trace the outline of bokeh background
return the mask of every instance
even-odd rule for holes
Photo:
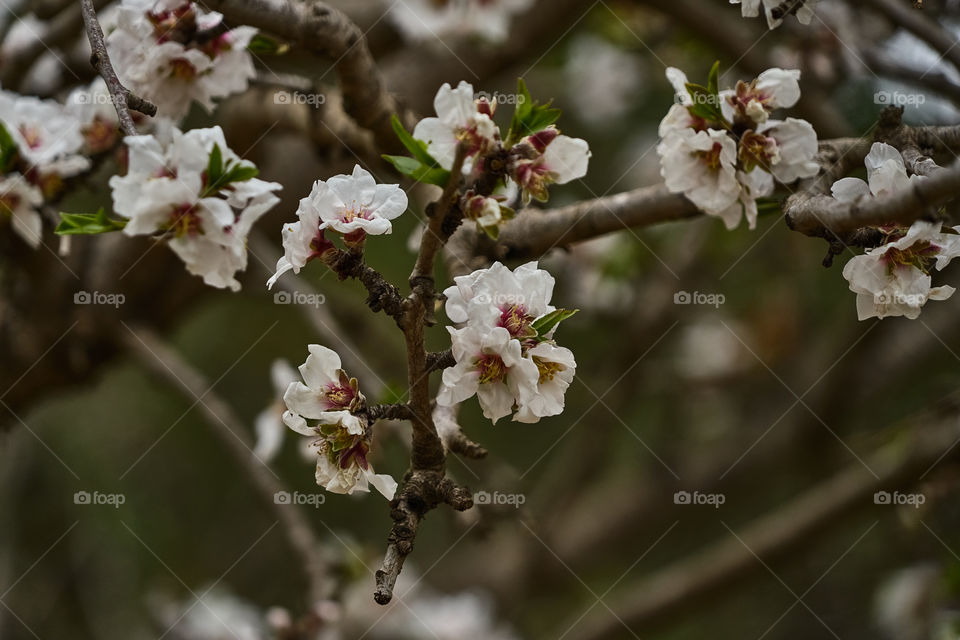
[[[484,421],[474,401],[465,404],[460,424],[491,452],[485,460],[449,459],[450,474],[473,489],[521,497],[522,505],[483,505],[463,514],[434,510],[421,529],[394,604],[385,610],[372,602],[374,579],[390,524],[388,504],[380,495],[326,496],[322,504],[302,507],[338,587],[319,611],[328,638],[771,638],[960,638],[960,514],[957,509],[956,414],[937,414],[938,402],[956,390],[960,365],[960,297],[929,304],[918,320],[857,321],[854,298],[840,272],[849,252],[824,269],[826,243],[791,232],[774,210],[753,231],[702,218],[622,231],[549,254],[540,263],[557,277],[555,304],[582,309],[558,333],[579,364],[563,415],[532,425]],[[214,395],[231,405],[247,440],[256,441],[255,418],[277,400],[269,372],[277,358],[298,366],[312,341],[339,349],[370,400],[396,401],[405,380],[402,338],[388,317],[368,312],[360,285],[340,282],[313,263],[302,274],[323,305],[280,304],[264,286],[279,247],[279,230],[314,181],[364,164],[383,182],[398,182],[362,137],[355,141],[332,125],[339,97],[329,61],[296,51],[259,60],[261,82],[211,115],[195,109],[184,126],[224,125],[231,146],[284,186],[282,203],[257,225],[267,245],[253,243],[241,294],[201,289],[166,248],[124,238],[80,238],[66,263],[83,278],[58,273],[55,239],[34,256],[5,238],[0,273],[16,302],[0,302],[35,333],[4,332],[7,351],[41,334],[51,350],[36,368],[0,361],[10,382],[0,446],[0,639],[263,639],[310,607],[302,562],[278,524],[275,506],[263,498],[200,406]],[[663,74],[666,63],[701,81],[720,59],[723,88],[773,66],[802,69],[804,96],[796,115],[810,119],[822,137],[867,134],[884,103],[878,92],[924,96],[904,112],[908,123],[957,124],[958,70],[896,21],[883,2],[822,1],[809,27],[790,18],[774,32],[720,0],[614,1],[545,0],[514,19],[509,38],[498,46],[455,34],[424,42],[405,39],[379,2],[334,2],[361,26],[390,86],[402,101],[424,116],[440,83],[467,80],[477,89],[510,95],[521,75],[537,99],[555,98],[564,133],[589,140],[593,155],[586,179],[551,191],[550,207],[658,183],[657,124],[674,98]],[[182,392],[128,350],[83,343],[103,336],[91,323],[107,323],[122,335],[148,326],[213,386],[200,400]],[[25,92],[58,97],[90,74],[79,29],[37,56],[18,86]],[[395,222],[393,234],[368,241],[368,260],[396,283],[405,282],[428,189],[411,188],[411,211]],[[290,431],[269,466],[289,491],[320,495],[298,436]],[[67,12],[66,3],[4,1],[4,61],[17,60],[17,22],[43,25]],[[406,467],[408,426],[383,422],[378,428],[375,468],[400,478]],[[109,202],[109,165],[62,207],[78,211]],[[77,290],[123,292],[127,303],[86,317],[71,298]],[[956,40],[959,3],[927,0],[922,14]],[[275,90],[308,87],[328,97],[322,108],[274,103]],[[123,505],[76,505],[74,495],[82,491],[122,496]],[[921,497],[922,505],[876,504],[874,489]],[[723,504],[677,504],[677,491],[719,496]],[[678,292],[712,294],[717,304],[674,304]],[[432,349],[447,347],[442,321],[428,335]],[[106,265],[94,258],[120,242],[128,246]],[[936,276],[946,285],[960,282],[955,266]],[[810,523],[803,519],[832,499],[837,504]],[[934,434],[942,446],[932,454],[921,443]],[[757,542],[787,532],[769,549]],[[512,109],[505,103],[496,117],[506,123]]]

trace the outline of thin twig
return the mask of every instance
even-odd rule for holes
[[[138,135],[128,109],[132,109],[151,117],[157,114],[157,106],[129,91],[120,81],[112,65],[107,51],[101,26],[97,18],[93,0],[80,0],[84,24],[91,47],[91,63],[105,82],[117,112],[121,130],[128,136]]]

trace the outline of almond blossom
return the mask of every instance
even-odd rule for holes
[[[458,145],[464,145],[467,160],[469,160],[491,148],[499,136],[499,132],[492,119],[491,105],[483,100],[479,105],[475,97],[473,86],[462,80],[454,90],[449,83],[444,83],[438,91],[434,100],[434,108],[437,116],[423,119],[416,126],[413,132],[413,137],[426,143],[428,152],[444,168],[450,170],[453,165]],[[465,161],[465,172],[472,166]]]
[[[932,287],[931,274],[932,266],[941,271],[954,258],[960,255],[960,234],[942,232],[940,223],[916,221],[907,229],[901,227],[880,228],[890,241],[881,246],[867,250],[865,254],[856,256],[845,265],[843,275],[849,282],[849,288],[857,294],[857,313],[860,320],[876,317],[904,316],[913,320],[919,316],[921,309],[928,300],[946,300],[956,291],[950,286]],[[960,232],[960,225],[952,230]]]
[[[551,184],[564,184],[586,175],[590,153],[588,144],[585,140],[561,135],[556,127],[551,126],[525,138],[514,147],[514,158],[510,168],[510,174],[522,190],[525,204],[532,197],[542,202],[547,200],[547,187]]]
[[[356,165],[351,175],[337,175],[325,181],[316,181],[308,197],[301,199],[297,211],[298,221],[284,225],[282,232],[284,255],[278,261],[275,274],[268,280],[267,287],[271,288],[281,274],[292,269],[296,274],[311,259],[318,257],[335,246],[324,236],[327,230],[342,234],[351,242],[361,244],[365,235],[380,235],[392,233],[392,221],[406,210],[408,202],[406,192],[396,184],[378,184],[369,172]]]
[[[514,412],[514,421],[530,423],[563,412],[565,391],[574,377],[576,365],[572,351],[556,345],[553,336],[560,319],[546,325],[538,324],[560,312],[550,304],[554,283],[553,277],[532,261],[511,271],[499,262],[488,268],[455,278],[455,285],[445,290],[447,316],[453,321],[467,325],[460,329],[449,328],[456,365],[444,371],[443,382],[437,401],[438,405],[451,406],[476,394],[486,417],[494,421]]]
[[[313,446],[317,449],[316,481],[319,485],[334,493],[351,494],[355,491],[369,491],[368,485],[372,485],[388,499],[392,499],[397,486],[396,481],[388,475],[374,473],[367,459],[370,446],[367,419],[362,414],[366,407],[366,402],[355,378],[350,378],[341,367],[341,361],[336,352],[320,345],[310,344],[307,360],[298,368],[304,381],[291,381],[283,398],[288,410],[283,415],[283,422],[297,433],[314,438]]]
[[[88,153],[95,154],[111,149],[119,140],[121,136],[118,124],[118,118],[114,103],[103,79],[98,76],[89,86],[75,88],[67,98],[66,108],[79,123],[85,149]]]
[[[241,159],[227,147],[221,129],[216,127],[209,129],[196,129],[184,133],[172,127],[164,143],[152,135],[131,136],[124,139],[129,151],[129,167],[126,176],[113,176],[110,180],[115,212],[129,219],[123,231],[129,236],[162,233],[171,248],[185,263],[189,272],[202,277],[207,285],[237,291],[241,287],[234,274],[245,269],[247,261],[246,240],[253,224],[280,200],[273,192],[280,189],[281,185],[251,177],[257,170],[252,164]],[[221,173],[215,180],[208,172],[215,155],[221,158]]]
[[[63,106],[56,102],[18,95],[7,91],[0,91],[0,124],[7,135],[0,145],[0,151],[4,164],[0,170],[0,222],[8,221],[13,231],[34,249],[41,244],[42,219],[38,210],[45,200],[60,193],[63,187],[63,180],[88,169],[91,162],[80,154],[83,141],[80,124]]]
[[[887,196],[906,188],[918,180],[923,180],[924,176],[914,175],[908,177],[902,156],[897,149],[885,143],[875,141],[866,157],[867,181],[852,177],[841,178],[830,187],[833,197],[843,202],[852,202],[863,196]]]
[[[770,117],[775,110],[793,106],[800,98],[799,71],[774,68],[765,71],[749,83],[739,81],[734,89],[720,91],[715,86],[709,89],[688,84],[687,76],[678,69],[668,67],[666,75],[678,98],[659,125],[660,144],[657,148],[661,163],[661,173],[670,192],[682,193],[706,214],[722,218],[728,229],[734,229],[745,216],[750,228],[755,228],[757,216],[756,199],[772,195],[775,181],[785,184],[816,175],[820,168],[814,159],[818,149],[817,133],[808,122],[797,118],[775,119]]]
[[[118,76],[125,86],[156,104],[160,115],[179,120],[185,115],[194,100],[210,111],[213,107],[213,99],[244,91],[255,74],[251,54],[245,49],[257,30],[243,25],[226,31],[221,28],[222,15],[216,12],[205,12],[197,3],[181,0],[123,0],[118,10],[116,27],[106,38],[107,47]]]

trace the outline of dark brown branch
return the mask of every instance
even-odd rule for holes
[[[378,420],[410,420],[413,414],[409,406],[405,404],[379,404],[368,407],[366,411],[368,419],[371,424]]]
[[[426,358],[426,371],[431,372],[450,367],[456,363],[451,350],[448,349],[441,352],[428,352]]]
[[[123,86],[116,74],[109,57],[104,40],[103,31],[97,18],[93,0],[80,0],[84,24],[91,47],[91,63],[105,82],[117,112],[121,130],[128,136],[133,136],[137,133],[128,109],[132,109],[149,116],[154,116],[157,112],[157,107],[148,101],[136,95]]]
[[[327,261],[328,266],[336,273],[341,280],[351,278],[359,280],[368,291],[367,305],[375,312],[383,311],[394,319],[401,327],[405,312],[404,299],[395,285],[388,283],[379,272],[364,262],[360,252],[336,250],[332,257]]]
[[[223,14],[228,22],[255,26],[305,49],[333,60],[343,95],[344,109],[360,126],[373,132],[377,143],[382,151],[400,150],[399,143],[391,127],[390,116],[400,110],[394,98],[387,92],[385,82],[368,48],[361,30],[343,13],[323,2],[315,1],[308,3],[289,0],[207,0],[206,5]]]

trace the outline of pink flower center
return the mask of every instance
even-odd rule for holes
[[[530,326],[533,319],[527,312],[526,307],[521,304],[514,304],[500,306],[501,312],[498,325],[508,330],[512,337],[525,337],[531,333]]]
[[[186,236],[193,236],[203,234],[202,220],[199,216],[195,205],[183,204],[175,208],[171,213],[166,229],[172,233],[177,239]]]
[[[701,161],[706,165],[708,169],[714,172],[719,171],[722,165],[721,158],[722,146],[719,142],[715,142],[710,150],[704,151],[698,151],[697,154]]]
[[[19,127],[19,131],[25,142],[30,149],[38,149],[42,144],[42,138],[39,130],[34,127],[29,127],[22,123]]]
[[[372,219],[372,213],[364,207],[351,206],[353,207],[346,207],[340,211],[340,219],[344,222],[348,223],[358,219],[368,220]]]
[[[355,393],[353,389],[348,386],[342,385],[335,383],[329,383],[323,392],[323,396],[322,400],[326,409],[333,410],[345,410],[349,408],[355,397]]]
[[[508,369],[500,356],[495,354],[479,354],[475,361],[475,366],[479,373],[479,380],[480,384],[503,382],[507,376]]]

